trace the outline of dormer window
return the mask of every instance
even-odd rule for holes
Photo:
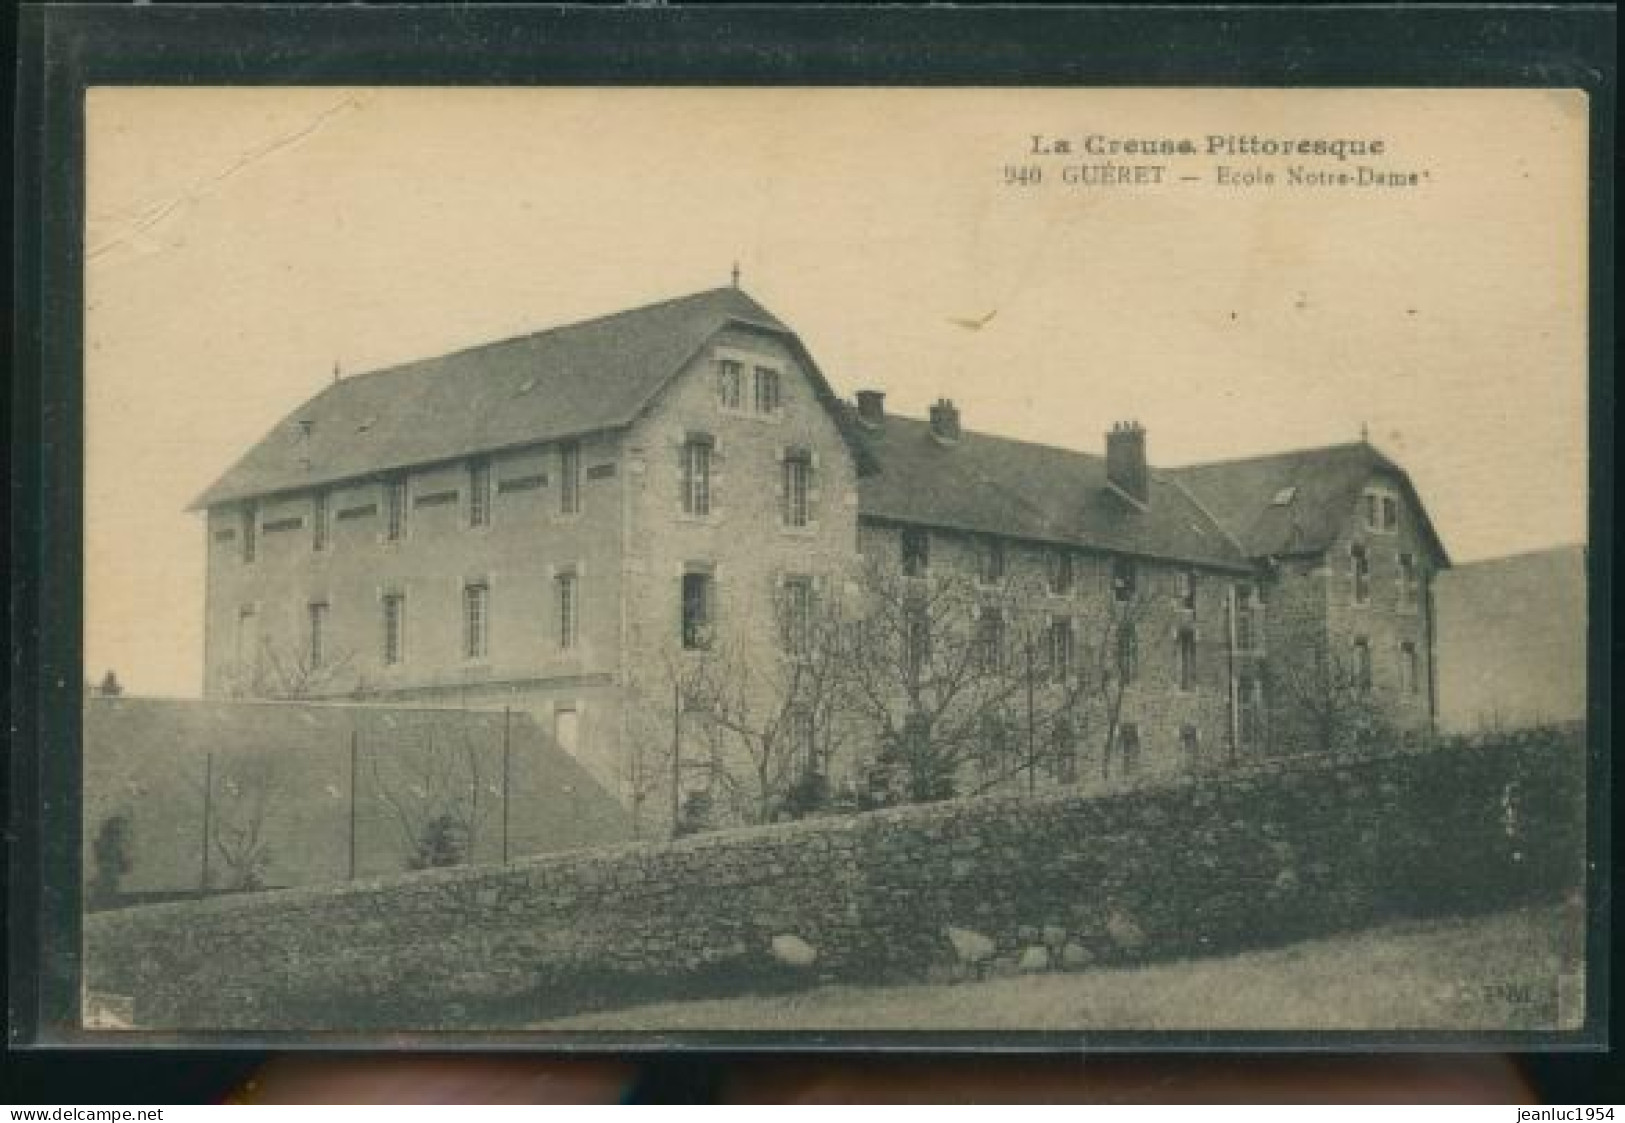
[[[1298,488],[1294,485],[1281,488],[1274,494],[1271,505],[1277,507],[1282,507],[1290,505],[1294,501]]]
[[[1367,488],[1363,495],[1363,511],[1366,530],[1375,533],[1397,533],[1399,504],[1397,495],[1387,488]]]
[[[718,392],[720,405],[725,409],[736,410],[743,408],[743,383],[744,379],[743,366],[737,359],[722,359],[717,362],[718,374]]]
[[[769,367],[757,366],[754,373],[755,409],[758,414],[775,414],[782,408],[780,371]]]

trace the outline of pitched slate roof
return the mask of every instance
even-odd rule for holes
[[[732,323],[753,326],[786,336],[823,391],[833,396],[789,328],[740,289],[724,287],[585,321],[342,379],[294,410],[193,503],[193,509],[505,448],[557,439],[628,425],[715,332]]]
[[[966,431],[954,444],[937,441],[925,421],[888,414],[880,428],[859,427],[860,439],[871,452],[878,470],[859,478],[859,515],[872,519],[993,534],[1034,541],[1073,544],[1109,552],[1183,560],[1241,568],[1247,560],[1225,531],[1175,482],[1153,470],[1150,501],[1143,509],[1107,487],[1104,458],[1074,451]]]
[[[1448,564],[1448,557],[1405,470],[1367,443],[1359,442],[1172,469],[1166,473],[1181,484],[1236,539],[1251,558],[1319,553],[1331,545],[1357,509],[1360,492],[1375,473],[1390,476],[1401,484],[1441,560]]]

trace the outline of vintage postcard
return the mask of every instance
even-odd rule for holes
[[[1587,1022],[1587,923],[1588,97],[1565,89],[572,88],[92,86],[85,99],[84,362],[83,1027],[113,1036],[464,1031],[536,1042],[744,1034],[861,1043],[867,1035],[1297,1033],[1577,1033]]]

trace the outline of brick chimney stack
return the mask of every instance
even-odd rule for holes
[[[884,422],[884,392],[873,390],[858,390],[855,395],[859,419],[866,425],[879,428]]]
[[[938,440],[948,442],[957,441],[961,435],[960,412],[950,399],[941,398],[930,407],[929,415],[931,432]]]
[[[1146,453],[1146,436],[1144,428],[1137,422],[1121,422],[1114,425],[1106,437],[1106,470],[1109,483],[1134,501],[1143,505],[1149,504],[1149,472]]]

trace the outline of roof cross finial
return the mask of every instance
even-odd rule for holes
[[[739,264],[736,260],[731,267],[731,279],[732,287],[736,289],[740,288],[740,282],[741,272]]]

